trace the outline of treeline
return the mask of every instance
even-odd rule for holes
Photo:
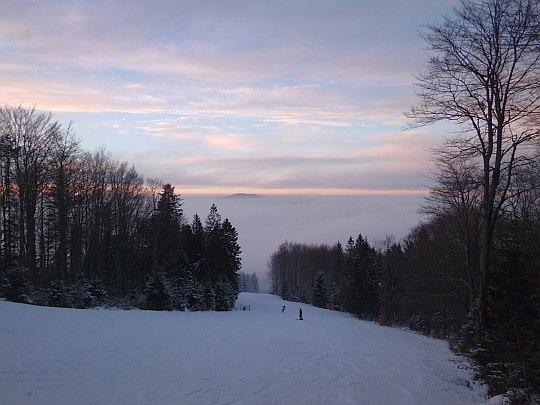
[[[494,231],[493,249],[490,258],[491,275],[488,287],[486,334],[479,337],[475,314],[478,309],[480,277],[481,183],[478,170],[472,161],[439,159],[434,177],[436,183],[421,209],[425,219],[398,244],[391,238],[371,244],[361,235],[344,245],[313,245],[285,242],[270,256],[268,276],[272,283],[272,291],[287,300],[301,301],[325,308],[342,310],[368,320],[376,320],[381,314],[388,325],[404,325],[425,334],[449,340],[454,348],[474,358],[479,366],[478,375],[489,383],[491,394],[504,393],[514,395],[515,403],[533,401],[540,389],[540,159],[531,161],[514,174],[510,187],[511,195],[506,201]]]
[[[71,127],[64,127],[54,120],[52,114],[30,108],[5,106],[0,109],[0,270],[1,292],[8,299],[39,304],[82,307],[114,302],[151,309],[227,310],[233,308],[238,292],[237,272],[241,267],[240,250],[237,231],[227,219],[222,220],[214,204],[203,224],[198,214],[190,222],[183,216],[181,199],[172,186],[153,179],[145,180],[129,163],[116,161],[103,150],[88,152],[81,149]]]
[[[387,305],[383,309],[384,292],[387,288],[388,279],[387,273],[392,273],[390,266],[384,266],[387,264],[386,255],[370,246],[367,240],[360,235],[355,239],[350,237],[344,249],[339,242],[331,246],[323,244],[318,245],[287,242],[280,245],[277,251],[270,256],[268,276],[272,283],[271,291],[287,300],[309,303],[318,307],[346,311],[365,319],[376,319],[380,314],[393,313],[393,309]],[[389,249],[398,249],[401,253],[401,247],[395,243]]]
[[[249,274],[242,272],[238,273],[239,292],[244,292],[259,293],[259,281],[257,276],[255,273]]]

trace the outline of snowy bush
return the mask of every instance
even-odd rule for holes
[[[32,288],[27,276],[27,270],[22,268],[9,268],[0,273],[0,294],[9,301],[25,303],[31,302],[29,295]]]
[[[53,280],[47,288],[43,289],[45,297],[45,305],[57,307],[90,308],[103,304],[108,297],[108,293],[104,285],[100,280],[94,279],[80,279],[71,283],[67,283],[62,280]]]
[[[72,300],[71,295],[71,291],[63,280],[53,280],[48,287],[43,290],[46,296],[46,305],[54,307],[69,307]]]
[[[105,302],[106,298],[108,297],[108,293],[102,281],[95,279],[79,279],[72,285],[71,290],[72,306],[76,308],[91,308],[100,305]]]
[[[409,320],[408,325],[411,330],[419,332],[425,335],[429,335],[430,333],[430,319],[427,317],[420,315],[413,315]]]
[[[112,309],[116,309],[129,310],[135,308],[144,308],[145,296],[137,289],[132,289],[128,291],[127,296],[121,297],[113,296],[109,296],[102,304],[105,308]]]

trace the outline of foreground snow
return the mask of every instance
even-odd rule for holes
[[[445,342],[359,320],[345,314],[302,305],[304,321],[297,321],[299,304],[286,302],[272,295],[241,293],[237,305],[250,305],[251,311],[190,313],[168,312],[59,309],[0,302],[0,404],[315,404],[485,404],[483,388],[476,386],[466,387],[470,374],[459,366],[463,361],[451,354]],[[287,307],[284,314],[279,309],[284,303]]]

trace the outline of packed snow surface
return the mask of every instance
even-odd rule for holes
[[[0,404],[327,404],[415,404],[486,404],[483,387],[468,384],[472,375],[463,367],[465,361],[451,354],[446,343],[406,331],[362,321],[346,314],[283,301],[273,295],[241,293],[237,305],[240,310],[228,312],[167,312],[107,310],[83,310],[40,307],[0,301]],[[300,306],[303,311],[304,321],[297,320]],[[281,313],[281,305],[286,305],[286,311]]]

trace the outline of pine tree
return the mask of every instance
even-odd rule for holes
[[[183,229],[183,240],[187,258],[190,264],[195,264],[200,265],[200,262],[203,258],[205,246],[205,231],[198,214],[195,214],[192,221],[191,225],[185,225]]]
[[[205,247],[201,270],[202,281],[206,281],[212,284],[216,283],[219,274],[226,265],[226,253],[223,239],[221,217],[217,211],[216,205],[212,204],[210,211],[206,219],[204,228],[205,234]]]
[[[169,275],[173,274],[179,267],[182,263],[181,234],[182,215],[181,202],[181,198],[174,193],[174,187],[169,184],[165,184],[157,204],[157,207],[152,218],[153,244],[153,258],[154,266],[161,268]]]
[[[324,277],[324,273],[319,273],[317,277],[313,293],[313,304],[318,307],[322,308],[326,308],[327,304],[327,294]]]
[[[222,225],[223,238],[223,242],[225,246],[226,260],[226,266],[224,270],[224,276],[231,285],[236,293],[238,292],[238,276],[237,272],[241,269],[241,256],[240,258],[241,249],[238,243],[238,234],[236,230],[232,225],[228,219],[225,219]]]
[[[375,277],[375,251],[363,237],[359,235],[355,242],[351,237],[346,245],[344,268],[342,274],[342,290],[341,294],[344,306],[347,311],[364,318],[370,318],[376,315],[378,309],[377,304],[377,289]]]
[[[165,310],[171,310],[170,295],[170,286],[165,274],[160,272],[148,276],[145,286],[145,309],[156,310],[160,311]]]
[[[207,279],[203,266],[203,261],[205,253],[205,231],[198,214],[195,214],[191,225],[184,225],[182,228],[182,243],[186,258],[188,268],[192,275],[194,283],[199,282],[205,282]]]
[[[233,306],[238,294],[238,271],[241,267],[240,248],[237,241],[238,237],[238,233],[227,218],[222,223],[222,219],[214,203],[211,208],[205,223],[205,243],[204,254],[200,271],[200,281],[206,285],[205,294],[205,300],[211,309],[228,310]],[[207,293],[212,290],[212,294]]]
[[[207,232],[213,229],[217,229],[221,226],[222,220],[221,221],[221,216],[218,212],[216,204],[212,204],[210,211],[206,219],[205,224],[205,229]]]

